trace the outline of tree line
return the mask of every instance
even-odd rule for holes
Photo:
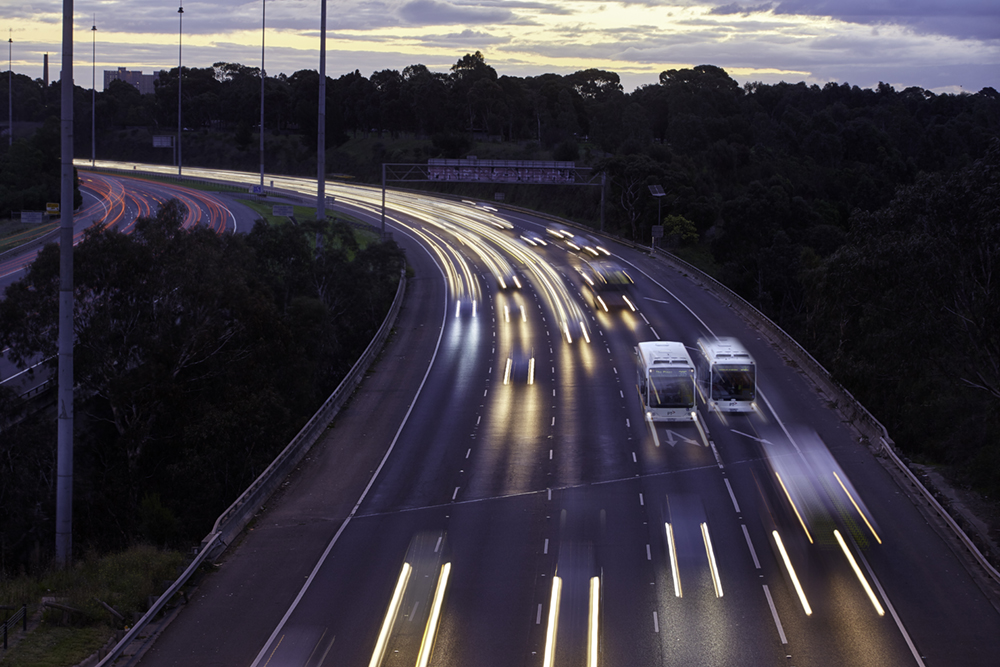
[[[360,244],[347,223],[270,226],[260,220],[248,234],[219,234],[202,227],[183,229],[181,205],[171,200],[152,217],[139,219],[132,234],[93,228],[75,250],[75,378],[77,389],[74,500],[74,541],[78,550],[112,551],[140,541],[176,546],[201,538],[216,518],[266,467],[325,400],[367,346],[393,300],[403,264],[402,251],[391,241]],[[45,562],[54,532],[55,419],[51,410],[31,414],[6,391],[0,396],[0,570],[15,571]],[[15,363],[56,355],[59,266],[58,246],[50,244],[42,250],[24,278],[9,287],[0,306],[0,344]],[[318,253],[310,243],[319,232],[324,240]]]
[[[845,83],[738,83],[712,64],[661,72],[658,82],[625,93],[615,72],[595,69],[530,77],[500,76],[479,52],[461,57],[447,72],[433,72],[421,64],[362,76],[358,71],[327,80],[327,170],[377,183],[381,162],[421,162],[431,157],[573,160],[607,176],[605,230],[648,245],[653,224],[663,224],[670,248],[726,283],[794,335],[877,416],[910,456],[947,465],[958,479],[994,495],[1000,492],[1000,428],[993,267],[997,251],[1000,96],[992,87],[974,93],[938,94],[915,86],[900,90],[883,83],[869,90]],[[260,69],[218,62],[210,68],[184,68],[185,160],[200,166],[257,170]],[[115,81],[98,98],[98,157],[162,162],[149,146],[148,135],[177,129],[177,69],[162,73],[154,95],[141,96],[130,85]],[[319,74],[306,70],[265,79],[265,130],[267,169],[282,173],[314,175]],[[601,218],[600,192],[555,186],[461,186],[463,193],[544,210],[596,228]],[[77,89],[78,154],[89,154],[90,92]],[[23,76],[14,78],[41,115],[57,99]],[[648,190],[660,184],[666,193],[659,201]]]

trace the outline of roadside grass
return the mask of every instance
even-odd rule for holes
[[[99,650],[113,635],[116,630],[109,626],[63,627],[42,623],[7,652],[0,661],[5,667],[64,667],[77,664]]]
[[[706,243],[702,242],[694,245],[668,249],[671,253],[695,266],[714,278],[718,279],[721,273],[721,268],[715,261],[711,254],[710,249]]]
[[[41,620],[33,628],[30,620],[28,634],[20,638],[2,657],[3,664],[21,667],[62,667],[79,663],[106,643],[117,630],[129,625],[148,608],[149,599],[163,591],[165,582],[175,579],[185,557],[179,552],[161,550],[148,545],[139,545],[121,552],[104,556],[88,555],[66,570],[52,570],[36,576],[3,577],[0,581],[0,604],[15,607],[27,604],[29,618]],[[75,611],[70,612],[43,606],[43,602],[54,602]],[[106,609],[101,602],[115,609],[123,618],[119,619]],[[11,632],[16,640],[21,630]]]
[[[337,220],[345,221],[352,225],[354,236],[359,248],[363,249],[374,243],[378,242],[381,237],[375,228],[364,224],[356,217],[339,212],[335,214]],[[245,201],[241,202],[255,212],[270,225],[275,226],[293,224],[287,216],[275,216],[272,212],[273,203],[264,201]],[[293,205],[293,215],[297,221],[315,220],[316,208],[308,206]]]

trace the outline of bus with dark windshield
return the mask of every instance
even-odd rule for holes
[[[694,421],[696,406],[696,368],[685,346],[681,342],[663,341],[640,342],[635,349],[638,361],[638,388],[647,421]]]
[[[724,412],[751,412],[756,410],[756,366],[753,358],[737,339],[728,337],[710,339],[706,338],[699,339],[698,344],[701,355],[699,366],[699,385],[705,401],[709,409]]]

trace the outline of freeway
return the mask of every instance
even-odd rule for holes
[[[112,176],[96,173],[80,172],[80,186],[83,197],[83,205],[74,215],[74,244],[82,240],[85,230],[95,225],[108,229],[112,228],[129,233],[138,218],[153,214],[163,202],[173,198],[180,201],[184,210],[183,226],[204,225],[220,232],[237,229],[237,219],[243,219],[246,232],[254,219],[244,206],[237,207],[213,194],[177,185],[171,185],[139,178]],[[36,244],[29,244],[26,248],[8,252],[0,256],[0,289],[19,278],[34,259],[40,247]]]
[[[654,665],[971,665],[1000,664],[1000,616],[995,599],[900,485],[785,358],[713,296],[654,258],[622,245],[609,248],[635,279],[636,312],[596,312],[582,295],[581,254],[561,242],[540,244],[546,222],[528,215],[488,211],[481,206],[389,193],[390,223],[414,270],[413,286],[395,338],[366,384],[289,484],[142,660],[142,665]],[[637,398],[633,347],[642,340],[677,340],[694,350],[699,337],[725,335],[740,339],[757,361],[759,394],[754,413],[722,414],[699,407],[698,423],[647,423]],[[378,190],[333,186],[339,205],[375,222]],[[775,472],[795,476],[799,490],[786,491]]]
[[[228,201],[221,196],[178,185],[166,184],[141,178],[117,176],[88,172],[80,170],[80,187],[83,198],[83,205],[74,215],[74,245],[82,240],[87,229],[97,226],[103,229],[114,229],[127,233],[131,232],[138,218],[154,214],[161,204],[175,198],[181,203],[184,214],[182,225],[186,228],[196,225],[204,225],[221,233],[225,231],[248,231],[257,215],[239,203]],[[37,255],[44,242],[58,242],[58,229],[45,237],[0,255],[0,293],[22,277]],[[0,355],[0,384],[14,387],[21,393],[28,392],[45,380],[46,373],[31,373],[12,364],[7,358],[5,349]],[[36,359],[31,365],[39,365]]]

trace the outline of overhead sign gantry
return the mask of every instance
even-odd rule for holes
[[[426,164],[418,163],[382,163],[382,199],[381,220],[383,237],[385,233],[385,195],[387,182],[485,183],[539,185],[576,185],[601,187],[601,230],[604,225],[604,194],[605,176],[604,171],[596,174],[588,167],[577,167],[575,162],[565,161],[482,160],[474,158],[461,159],[429,159]]]

